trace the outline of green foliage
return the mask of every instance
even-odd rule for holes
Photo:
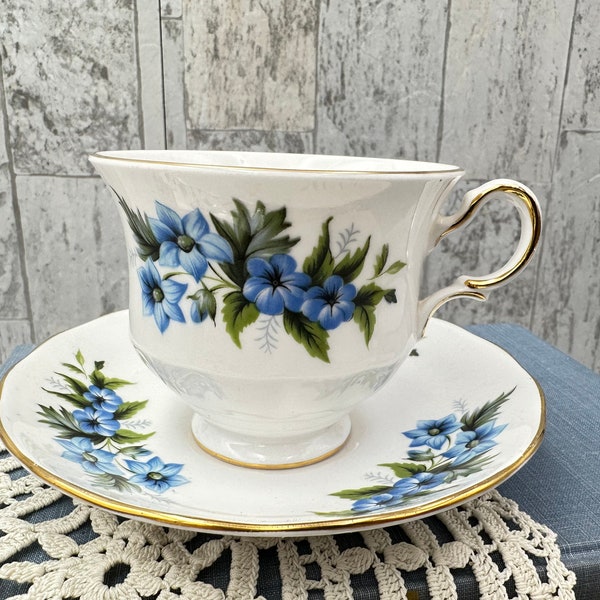
[[[373,486],[356,489],[351,489],[343,490],[330,494],[331,496],[335,496],[340,498],[354,501],[368,498],[375,495],[388,492],[393,486],[379,485],[377,486]]]
[[[330,242],[329,225],[332,220],[331,216],[322,224],[322,230],[317,243],[312,252],[304,261],[303,266],[303,272],[310,276],[313,285],[321,286],[329,276],[333,275],[334,261],[330,247]]]
[[[118,202],[125,214],[137,246],[136,250],[138,255],[143,262],[149,259],[156,261],[159,257],[160,245],[156,239],[150,225],[146,215],[142,216],[139,210],[135,212],[130,208],[122,197],[113,189],[112,191],[117,195]]]
[[[253,257],[259,257],[267,259],[275,254],[288,252],[299,240],[282,233],[292,225],[286,219],[286,207],[268,212],[263,202],[258,201],[252,215],[245,205],[237,199],[233,199],[236,209],[231,211],[232,222],[230,223],[211,214],[211,219],[216,230],[231,246],[234,259],[232,263],[219,263],[220,267],[229,279],[241,289],[247,277],[246,264],[247,260]]]
[[[500,394],[496,399],[487,402],[482,406],[474,411],[470,414],[467,413],[460,419],[463,424],[462,430],[473,430],[493,420],[498,414],[502,405],[508,400],[516,388],[514,388],[508,392]]]
[[[304,346],[309,355],[328,363],[329,361],[328,353],[329,349],[328,338],[328,332],[317,323],[311,321],[301,313],[296,313],[286,310],[284,310],[283,320],[285,331],[294,338],[294,340]]]
[[[240,336],[243,330],[249,325],[255,322],[260,314],[255,304],[247,300],[241,291],[234,291],[224,295],[223,302],[222,314],[226,326],[226,330],[229,334],[236,345],[241,348]]]
[[[391,469],[397,477],[401,479],[406,477],[410,477],[415,474],[426,470],[425,466],[421,464],[416,464],[405,462],[401,463],[382,463],[377,466],[387,467]]]

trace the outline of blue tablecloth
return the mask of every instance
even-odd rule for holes
[[[497,344],[507,350],[541,385],[547,399],[547,428],[545,438],[538,452],[521,470],[498,488],[501,494],[517,502],[522,510],[556,533],[564,565],[577,575],[576,597],[580,600],[600,598],[600,459],[600,376],[518,326],[509,324],[470,326],[470,331]],[[258,592],[269,598],[275,598],[278,584],[277,557],[273,555],[273,565],[264,564],[265,578],[261,580]],[[460,598],[470,599],[479,597],[477,585],[469,573],[457,576]],[[228,565],[218,562],[206,575],[212,585],[223,588],[227,585]],[[420,600],[426,600],[428,594],[426,585],[419,582],[418,570],[406,580]],[[26,592],[27,586],[9,582],[0,582],[0,598]],[[358,578],[353,584],[355,599],[372,598],[372,587]],[[31,351],[30,345],[17,348],[0,370],[0,378],[11,365]],[[64,498],[65,506],[57,505],[56,510],[65,511],[70,500]],[[352,540],[350,535],[337,537]]]

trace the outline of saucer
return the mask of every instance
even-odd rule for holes
[[[332,457],[313,465],[282,471],[255,470],[227,464],[201,450],[191,432],[191,411],[144,364],[129,342],[128,311],[116,312],[52,337],[15,366],[3,381],[0,403],[0,435],[10,451],[33,473],[70,496],[127,517],[159,524],[225,534],[290,536],[345,532],[384,526],[427,516],[465,502],[500,484],[520,468],[536,451],[543,437],[545,414],[544,394],[529,374],[504,350],[456,326],[431,318],[424,336],[391,380],[351,414],[352,431],[344,447]]]

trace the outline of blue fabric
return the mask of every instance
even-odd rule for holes
[[[498,488],[503,495],[516,501],[521,509],[556,532],[563,562],[577,577],[576,597],[580,600],[597,599],[600,595],[600,518],[600,376],[541,340],[522,327],[509,324],[469,326],[470,331],[503,347],[537,380],[544,392],[547,403],[547,425],[545,437],[539,450],[521,470]],[[280,596],[277,556],[275,552],[261,557],[261,592],[268,599]],[[228,561],[224,559],[202,574],[204,580],[224,589],[228,579]],[[456,573],[461,599],[471,600],[479,597],[477,585],[471,573]],[[374,589],[373,574],[355,577],[352,583],[356,600],[372,598]],[[428,599],[427,588],[422,573],[416,572],[405,575],[408,589],[418,591],[420,600]],[[19,346],[0,369],[0,378],[6,373],[7,369],[31,351],[32,346]],[[336,537],[341,548],[355,543],[351,534]],[[394,540],[399,529],[392,527],[388,529]],[[198,539],[205,538],[205,534],[199,534]],[[19,557],[21,561],[32,557]]]
[[[547,405],[547,420],[545,437],[538,451],[522,469],[498,488],[503,495],[516,501],[522,509],[537,521],[546,525],[556,533],[563,563],[577,575],[576,598],[581,599],[598,599],[600,595],[600,376],[519,326],[508,324],[471,326],[470,331],[503,347],[533,376],[543,389]]]

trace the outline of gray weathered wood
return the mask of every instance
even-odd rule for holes
[[[182,23],[181,19],[165,18],[161,22],[162,32],[162,49],[164,88],[166,147],[170,149],[185,149],[187,145],[187,135],[185,113],[184,70],[183,39]]]
[[[317,19],[316,0],[297,2],[293,0],[206,0],[202,2],[184,0],[183,15],[185,62],[185,80],[189,129],[275,129],[287,131],[312,130],[314,123],[315,91],[316,31]]]
[[[86,154],[102,149],[136,147],[140,146],[137,101],[137,85],[133,7],[127,2],[96,0],[53,3],[50,11],[47,3],[34,0],[4,0],[0,5],[0,40],[2,55],[2,73],[6,94],[10,140],[16,171],[22,173],[71,174],[92,173]]]
[[[265,131],[249,130],[239,130],[237,131],[192,131],[188,133],[188,148],[195,149],[227,150],[308,153],[312,152],[312,134],[301,132]]]
[[[538,288],[536,297],[533,324],[534,331],[583,362],[600,370],[600,132],[565,132],[562,137],[546,225]]]
[[[416,2],[409,0],[390,2],[331,0],[322,4],[319,33],[319,45],[317,121],[316,151],[323,153],[388,156],[435,161],[436,156],[443,74],[444,44],[447,21],[446,2]]]
[[[15,319],[9,320],[0,320],[0,364],[3,363],[17,345],[32,343],[30,322],[27,320]]]
[[[535,183],[550,181],[558,130],[562,94],[573,14],[574,0],[463,0],[452,3],[445,75],[444,121],[440,156],[443,161],[457,163],[468,170],[468,176],[473,178],[510,177]]]
[[[117,210],[104,183],[96,178],[68,178],[19,176],[16,181],[22,218],[25,244],[25,258],[28,275],[35,334],[38,341],[66,328],[126,306],[127,296],[127,262],[123,236]]]

